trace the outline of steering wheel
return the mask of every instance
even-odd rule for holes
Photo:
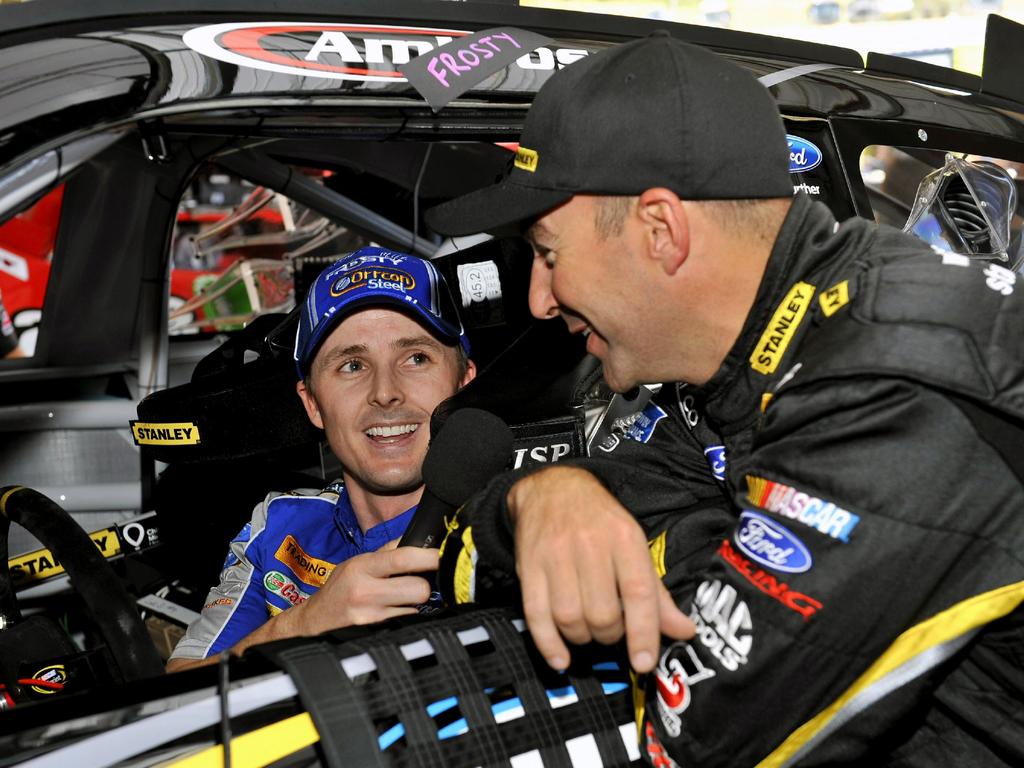
[[[0,486],[0,551],[4,564],[0,569],[0,610],[11,628],[0,634],[0,638],[37,618],[33,617],[22,623],[7,563],[9,555],[8,538],[10,521],[20,524],[50,549],[69,575],[72,584],[84,602],[110,652],[116,672],[125,681],[162,674],[163,666],[133,600],[109,564],[100,554],[87,534],[63,508],[39,492],[22,486]],[[22,653],[47,652],[38,646],[46,645],[45,639],[34,643],[34,628],[19,636],[19,644],[32,647],[18,648]]]

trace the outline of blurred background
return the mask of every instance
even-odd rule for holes
[[[865,55],[869,51],[904,56],[977,74],[981,74],[985,16],[994,12],[1024,24],[1024,0],[520,0],[520,5],[565,10],[649,18],[720,27],[842,46],[854,49]],[[40,3],[48,0],[0,0],[0,4],[23,2]]]
[[[522,0],[520,5],[661,19],[679,22],[714,26],[848,47],[865,54],[869,51],[909,57],[978,74],[981,70],[986,14],[996,13],[1019,22],[1024,21],[1024,0],[774,0],[770,2],[763,0]]]

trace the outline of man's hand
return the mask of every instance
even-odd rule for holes
[[[373,623],[398,616],[416,613],[418,605],[428,601],[431,585],[419,574],[437,571],[439,550],[397,546],[397,538],[377,551],[356,556],[336,566],[323,587],[304,602],[278,614],[229,649],[238,656],[251,646],[289,637],[318,635],[323,632],[348,626]],[[167,671],[172,672],[212,663],[217,657],[201,660],[172,659],[167,666]]]
[[[516,566],[522,589],[525,617],[537,648],[553,669],[566,669],[570,656],[563,638],[576,645],[595,640],[609,645],[625,635],[632,667],[638,672],[649,672],[656,663],[662,634],[677,640],[693,637],[695,625],[679,610],[656,574],[642,528],[592,474],[575,467],[550,467],[518,481],[506,496],[515,534]]]
[[[416,606],[428,601],[430,593],[430,583],[418,574],[437,571],[439,550],[397,546],[397,538],[377,551],[355,556],[338,565],[331,574],[322,588],[302,604],[282,613],[282,617],[290,613],[292,635],[312,635],[347,626],[374,623],[398,616],[416,613]]]

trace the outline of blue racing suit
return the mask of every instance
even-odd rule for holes
[[[375,551],[389,541],[403,534],[415,511],[415,507],[364,532],[360,529],[344,486],[339,481],[318,492],[305,490],[284,494],[272,492],[255,508],[251,519],[233,540],[218,583],[209,593],[199,619],[192,623],[170,658],[201,659],[230,648],[276,614],[305,600],[323,586],[337,564],[359,554]]]

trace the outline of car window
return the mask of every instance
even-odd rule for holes
[[[0,323],[5,324],[0,330],[4,337],[0,339],[0,357],[32,357],[35,351],[39,324],[42,316],[44,298],[51,271],[53,253],[59,222],[64,186],[60,185],[47,193],[30,207],[0,225]],[[16,340],[16,351],[11,349]]]
[[[306,272],[316,273],[339,254],[364,246],[369,240],[280,194],[210,165],[202,169],[185,191],[178,208],[170,255],[169,334],[176,343],[238,332],[260,315],[289,312],[305,288],[303,276]],[[332,174],[329,170],[293,169],[321,183]]]
[[[875,220],[879,223],[903,228],[909,218],[922,180],[929,174],[943,166],[948,153],[937,150],[908,149],[883,145],[873,145],[866,148],[861,155],[860,170],[870,198]],[[1022,198],[1024,178],[1024,163],[1010,159],[964,154],[966,160],[991,162],[1005,170],[1016,188],[1016,205],[1010,221],[1010,264],[1020,265],[1021,246],[1024,233],[1024,202]]]
[[[896,147],[880,145],[866,147],[861,156],[860,171],[870,197],[876,222],[902,228],[910,213],[919,183],[926,175],[942,165],[945,156],[945,152],[928,150],[918,151],[913,155]]]

